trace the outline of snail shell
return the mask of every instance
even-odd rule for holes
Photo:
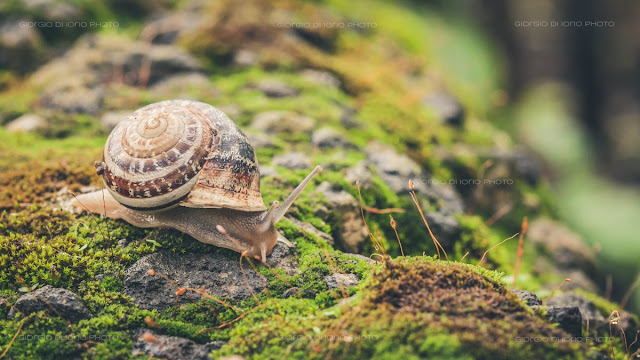
[[[116,126],[108,138],[105,148],[103,162],[96,162],[97,173],[102,175],[106,187],[116,200],[125,206],[135,210],[150,211],[166,209],[177,205],[198,208],[225,208],[249,212],[266,210],[260,191],[260,175],[255,153],[244,134],[233,121],[221,111],[210,105],[201,102],[186,100],[169,100],[148,105],[136,111]]]

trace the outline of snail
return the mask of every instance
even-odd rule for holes
[[[292,246],[275,228],[275,224],[281,219],[298,196],[322,168],[318,165],[281,204],[275,200],[268,211],[261,197],[259,168],[253,148],[237,125],[219,109],[205,103],[187,100],[169,100],[151,104],[137,110],[113,129],[106,142],[102,161],[95,161],[96,173],[102,176],[106,189],[76,196],[73,206],[114,219],[122,219],[135,226],[143,228],[173,228],[190,235],[201,242],[233,250],[264,261],[278,240]]]

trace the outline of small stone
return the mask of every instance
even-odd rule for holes
[[[517,289],[512,289],[511,291],[515,294],[524,302],[530,307],[534,306],[538,306],[542,305],[542,301],[539,299],[535,293],[529,291]]]
[[[313,133],[312,138],[312,143],[315,147],[320,148],[334,148],[343,147],[352,144],[348,143],[342,134],[336,130],[331,128],[324,128],[318,130]]]
[[[302,71],[302,76],[306,79],[316,84],[330,86],[330,87],[339,88],[341,84],[340,80],[335,76],[329,72],[320,70],[312,69],[306,69]]]
[[[578,307],[582,316],[582,320],[586,327],[587,321],[588,321],[591,328],[595,328],[608,323],[604,316],[599,312],[595,304],[580,294],[569,292],[549,298],[546,303],[549,306]]]
[[[341,115],[340,120],[341,123],[345,128],[350,129],[360,127],[360,123],[355,120],[355,118],[356,110],[352,108],[348,107],[345,107]]]
[[[311,165],[311,161],[304,154],[297,152],[291,152],[283,155],[275,156],[272,160],[272,164],[276,166],[281,166],[292,170],[303,169],[308,169]]]
[[[267,258],[267,262],[272,268],[283,269],[288,276],[294,276],[300,274],[300,270],[298,268],[298,264],[295,258],[297,244],[293,242],[293,247],[290,247],[280,241],[278,241],[272,250],[272,252]]]
[[[233,59],[233,64],[238,66],[247,67],[255,65],[258,61],[258,57],[256,53],[252,51],[245,49],[240,49],[234,54]]]
[[[273,80],[267,80],[257,84],[257,89],[264,93],[268,97],[277,98],[298,96],[299,91],[294,88],[279,81]]]
[[[293,112],[281,111],[268,111],[256,115],[253,120],[252,125],[253,128],[270,133],[292,133],[309,132],[314,129],[315,124],[315,120],[307,116],[304,116]]]
[[[387,185],[397,194],[406,194],[410,189],[407,180],[412,179],[414,183],[414,189],[419,193],[426,193],[426,184],[422,181],[422,171],[419,165],[408,156],[404,154],[399,154],[392,147],[374,142],[366,148],[367,159],[376,166],[378,172]]]
[[[283,298],[296,297],[300,294],[300,289],[297,287],[293,287],[288,289],[283,293]]]
[[[437,115],[445,124],[453,126],[461,126],[464,122],[464,109],[457,99],[445,92],[441,92],[432,95],[423,100],[423,103],[433,110]]]
[[[253,147],[254,149],[267,148],[277,148],[272,135],[264,133],[247,133],[246,135],[249,142]]]
[[[214,86],[204,74],[199,72],[189,72],[187,73],[179,73],[175,75],[170,75],[151,86],[148,91],[153,100],[161,101],[170,98],[191,99],[196,100],[206,98],[213,98],[218,96],[222,93],[217,89]]]
[[[319,230],[315,227],[309,223],[304,223],[299,220],[289,216],[285,218],[290,221],[294,225],[299,228],[324,240],[330,245],[333,246],[334,244],[334,239],[328,234],[324,232]]]
[[[344,177],[350,184],[355,184],[358,180],[360,185],[364,190],[373,186],[373,175],[364,162],[360,162],[356,165],[348,168],[344,170]]]
[[[595,268],[595,262],[593,253],[585,244],[581,237],[577,234],[571,231],[564,225],[558,222],[548,219],[540,218],[530,223],[527,233],[527,237],[530,241],[543,247],[552,256],[557,267],[562,270],[579,269],[589,274],[589,271]]]
[[[358,285],[358,278],[353,274],[348,274],[334,273],[336,274],[327,275],[324,279],[326,284],[329,289],[337,289],[341,287],[346,288],[352,287]]]
[[[278,176],[279,174],[279,172],[274,168],[270,166],[264,166],[260,165],[260,177],[262,178],[268,176]]]
[[[19,309],[21,313],[28,314],[38,311],[47,310],[53,316],[58,316],[58,314],[64,319],[71,322],[76,322],[80,320],[87,319],[91,317],[89,310],[84,305],[78,296],[72,292],[68,290],[60,288],[55,288],[49,285],[47,285],[34,291],[21,296],[14,305],[14,307],[10,310],[7,318],[11,320],[18,314],[14,308]],[[51,311],[52,306],[57,312]]]
[[[332,213],[339,217],[335,223],[339,224],[334,234],[337,248],[344,251],[351,252],[358,252],[361,245],[367,239],[368,234],[361,217],[359,205],[358,201],[351,195],[342,189],[334,189],[329,182],[324,182],[317,187],[317,191],[323,194],[327,200]]]
[[[43,129],[47,127],[47,121],[42,117],[36,114],[25,114],[15,119],[6,125],[7,130],[11,132],[32,132],[38,130]]]
[[[189,339],[173,336],[160,335],[149,329],[142,328],[135,331],[133,338],[132,356],[145,355],[155,358],[208,360],[209,353],[222,347],[226,342],[216,341],[203,344],[198,344]]]
[[[547,320],[553,323],[558,323],[559,327],[574,337],[579,337],[582,333],[582,318],[580,310],[577,306],[546,306],[547,316]]]
[[[110,132],[114,129],[116,125],[125,120],[133,113],[133,110],[129,111],[114,111],[105,113],[101,118],[101,122],[105,129]]]

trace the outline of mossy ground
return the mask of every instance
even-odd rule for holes
[[[369,263],[344,254],[285,220],[277,228],[296,244],[300,275],[288,276],[283,271],[257,267],[267,280],[267,291],[233,305],[239,312],[207,299],[160,312],[139,309],[122,291],[124,270],[143,256],[166,248],[174,252],[218,253],[237,259],[238,253],[207,246],[175,231],[136,229],[126,223],[54,210],[71,197],[65,189],[78,193],[84,186],[102,186],[90,164],[100,158],[106,135],[97,116],[65,114],[37,134],[11,134],[0,128],[0,295],[13,305],[22,293],[19,288],[48,285],[75,291],[95,317],[69,326],[61,319],[44,311],[13,320],[5,320],[9,309],[0,304],[0,351],[11,345],[7,358],[132,358],[130,330],[151,325],[144,318],[153,318],[158,333],[189,338],[199,343],[216,340],[229,341],[216,355],[237,353],[255,357],[376,358],[514,358],[583,358],[587,347],[572,343],[535,344],[515,341],[518,336],[556,336],[562,334],[525,307],[507,289],[499,273],[468,264],[442,262],[422,255],[436,251],[408,194],[396,194],[376,175],[371,188],[361,191],[364,205],[376,208],[402,208],[407,212],[394,215],[405,252],[412,257],[392,259],[386,265]],[[257,149],[259,163],[268,165],[273,157],[293,149],[309,154],[312,162],[326,167],[320,178],[358,198],[357,186],[345,180],[342,171],[364,159],[362,148],[375,139],[409,155],[437,179],[474,177],[485,160],[473,153],[443,160],[436,148],[451,148],[460,143],[478,147],[511,146],[509,139],[485,120],[489,111],[500,102],[499,80],[489,47],[463,24],[442,20],[425,8],[426,22],[407,7],[376,2],[376,7],[332,1],[317,4],[287,0],[279,4],[296,14],[296,21],[346,22],[368,17],[375,18],[376,29],[356,30],[320,29],[311,34],[312,43],[286,41],[287,33],[264,20],[277,13],[273,6],[261,1],[220,1],[203,14],[210,18],[200,32],[181,40],[181,45],[200,57],[210,80],[221,93],[202,100],[217,106],[234,105],[241,110],[234,120],[245,130],[256,113],[272,110],[294,111],[310,116],[323,126],[335,128],[357,147],[319,151],[310,145],[310,133],[276,136],[275,147]],[[483,208],[460,216],[461,239],[447,249],[450,257],[475,264],[489,248],[518,231],[522,217],[553,213],[553,202],[544,184],[514,188],[515,208],[492,227],[484,224],[492,211]],[[3,75],[0,109],[2,123],[38,108],[38,89]],[[419,103],[423,95],[445,88],[458,97],[468,112],[466,124],[460,128],[447,127]],[[334,236],[340,228],[335,216],[316,213],[325,200],[311,185],[299,198],[289,214]],[[106,82],[105,110],[119,109],[120,105],[141,106],[157,100],[147,89]],[[262,193],[266,203],[282,199],[308,172],[278,168],[279,174],[262,179]],[[488,253],[485,266],[512,275],[517,244],[514,239]],[[387,215],[364,213],[371,230],[378,229],[389,255],[401,254]],[[265,80],[280,80],[301,91],[297,98],[268,98],[249,84]],[[311,83],[298,72],[307,67],[326,69],[342,81],[339,88]],[[527,245],[518,286],[536,290],[544,279],[527,275],[538,253]],[[336,273],[354,273],[360,280],[360,287],[342,290],[328,290],[323,277]],[[231,54],[239,48],[260,49],[259,63],[247,69],[230,65]],[[123,16],[116,36],[135,39],[142,25]],[[114,1],[91,9],[90,15],[103,19],[122,12]],[[354,119],[364,125],[348,130],[339,120],[345,106],[358,109]],[[41,337],[10,342],[20,327],[21,333]],[[366,256],[381,251],[368,242],[360,251]],[[292,286],[299,288],[299,296],[284,298],[283,293]],[[536,198],[538,206],[522,206],[521,199]],[[68,42],[80,34],[60,34]],[[348,305],[336,305],[354,294]],[[354,341],[343,341],[344,336],[360,337]],[[470,68],[467,58],[477,59]]]

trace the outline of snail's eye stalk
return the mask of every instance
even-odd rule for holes
[[[273,220],[273,224],[277,223],[286,213],[295,200],[310,182],[314,176],[322,171],[322,167],[318,165],[314,169],[296,188],[289,196],[284,202],[275,212],[275,216]]]

